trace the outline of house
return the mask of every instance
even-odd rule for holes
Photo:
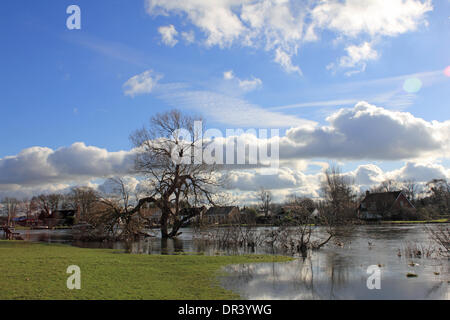
[[[76,210],[68,209],[60,209],[53,212],[50,212],[49,216],[45,211],[42,211],[38,219],[42,221],[44,225],[48,226],[48,227],[52,228],[56,226],[62,226],[64,225],[69,226],[73,225],[76,213]]]
[[[367,191],[365,198],[361,202],[358,208],[358,218],[365,220],[377,220],[393,218],[399,216],[402,211],[415,210],[414,206],[407,198],[404,192],[402,191],[374,193]]]
[[[213,207],[209,208],[203,216],[203,220],[207,222],[209,224],[220,224],[229,222],[230,220],[239,218],[240,214],[240,209],[236,206],[229,206],[221,207],[215,206],[217,207]]]

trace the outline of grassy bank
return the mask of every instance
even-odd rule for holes
[[[223,265],[257,262],[288,261],[290,258],[258,255],[230,256],[178,255],[173,256],[161,255],[135,255],[123,254],[113,250],[97,249],[85,249],[61,245],[34,244],[25,242],[5,241],[0,241],[0,299],[235,299],[239,297],[235,294],[220,287],[217,278]],[[65,273],[69,265],[78,265],[81,270],[81,290],[69,290],[66,286],[67,279],[70,275]]]

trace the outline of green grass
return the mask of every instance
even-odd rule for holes
[[[449,222],[449,219],[447,218],[443,218],[445,219],[430,220],[412,221],[383,221],[380,223],[389,224],[408,224],[417,223],[421,224],[426,223],[445,223]]]
[[[26,227],[17,225],[18,226],[14,226],[14,229],[17,230],[31,230],[31,229],[30,227]]]
[[[171,299],[175,300],[186,299],[238,299],[238,295],[221,287],[217,278],[223,265],[259,262],[282,262],[292,260],[287,257],[260,255],[221,256],[185,255],[138,255],[124,254],[117,251],[104,249],[85,249],[62,245],[37,244],[18,241],[0,241],[0,299],[59,299],[159,299]],[[66,272],[68,265],[78,265],[81,270],[81,290],[67,290],[66,281],[69,276]]]

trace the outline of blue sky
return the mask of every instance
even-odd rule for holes
[[[427,127],[434,120],[439,123],[433,137],[443,141],[450,116],[450,78],[443,72],[450,64],[449,53],[450,1],[432,1],[424,0],[392,1],[390,6],[377,0],[354,1],[220,0],[207,2],[195,0],[179,1],[140,0],[128,1],[111,0],[86,1],[19,0],[0,2],[1,21],[0,36],[2,40],[0,84],[2,88],[1,103],[2,115],[0,161],[13,157],[32,147],[55,149],[66,148],[77,142],[111,152],[130,150],[129,134],[144,124],[152,114],[176,107],[189,113],[203,114],[208,126],[221,129],[245,127],[280,128],[284,135],[287,129],[308,126],[319,128],[331,125],[326,119],[344,108],[352,109],[361,100],[395,118],[397,112],[425,121]],[[294,160],[318,162],[340,161],[346,171],[356,170],[360,165],[375,164],[384,171],[400,170],[409,160],[448,175],[447,149],[439,145],[430,153],[421,151],[396,159],[382,151],[345,159],[318,151]],[[68,30],[66,26],[66,8],[73,3],[81,8],[81,30]],[[154,83],[150,89],[126,95],[126,82],[140,75]],[[3,190],[30,188],[26,183],[3,179]],[[405,91],[405,83],[412,79],[420,81],[421,87],[414,86]],[[306,175],[316,169],[303,164],[301,171]],[[68,178],[56,181],[64,186],[74,183]],[[82,172],[83,181],[99,178]],[[355,14],[349,23],[344,20],[349,13]],[[370,129],[376,134],[382,127]],[[295,165],[288,170],[297,170]]]

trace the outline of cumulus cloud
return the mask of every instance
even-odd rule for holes
[[[204,32],[207,36],[206,41],[207,45],[214,45],[225,46],[232,43],[234,39],[238,37],[245,28],[239,18],[233,12],[231,7],[241,2],[234,0],[229,1],[225,0],[217,1],[203,1],[193,0],[189,1],[181,0],[170,1],[158,0],[147,0],[146,5],[148,14],[156,15],[160,14],[167,15],[171,12],[180,13],[184,13],[190,21]]]
[[[19,199],[23,199],[30,198],[36,195],[43,194],[61,193],[62,194],[69,192],[71,185],[62,183],[50,183],[52,184],[29,185],[17,185],[19,184],[6,185],[0,184],[0,199],[3,199],[5,197],[11,197]]]
[[[292,65],[291,57],[296,54],[302,35],[303,29],[304,5],[293,4],[288,1],[274,1],[270,0],[256,1],[241,0],[199,1],[195,0],[179,1],[147,0],[147,12],[152,15],[184,14],[190,22],[202,31],[206,37],[204,43],[208,46],[218,46],[222,48],[228,47],[237,42],[244,46],[261,47],[268,51],[279,49],[276,54],[275,61],[281,64],[289,72],[298,72],[299,68]]]
[[[96,188],[96,189],[104,194],[109,195],[121,195],[122,191],[117,179],[107,179]],[[139,187],[140,181],[136,177],[130,176],[124,176],[120,178],[126,191],[131,195],[135,194]]]
[[[314,29],[329,29],[334,31],[339,35],[338,39],[348,38],[349,39],[358,39],[365,36],[375,41],[382,37],[394,37],[404,33],[417,30],[418,27],[427,23],[425,19],[426,13],[432,10],[431,0],[396,0],[388,1],[366,0],[362,1],[358,0],[348,0],[344,1],[332,0],[327,0],[322,2],[313,9],[311,13],[313,22],[310,28],[310,33],[315,34]],[[339,67],[353,69],[358,66],[357,70],[348,71],[346,74],[351,75],[365,70],[368,61],[377,59],[379,55],[377,51],[373,49],[373,44],[366,41],[358,45],[350,45],[345,48],[347,55],[339,58]],[[334,64],[329,65],[329,69],[334,68]]]
[[[177,38],[175,37],[179,34],[173,25],[168,25],[170,26],[162,26],[158,28],[158,32],[160,33],[163,43],[167,45],[167,46],[174,47],[178,42]]]
[[[333,30],[348,37],[356,37],[362,34],[367,34],[371,36],[396,36],[407,32],[416,30],[419,26],[426,23],[425,14],[433,9],[431,0],[392,0],[388,1],[368,0],[347,0],[345,1],[333,0],[320,1],[311,11],[314,27]]]
[[[191,24],[198,28],[205,36],[204,43],[208,46],[228,47],[235,43],[245,46],[260,48],[273,53],[275,62],[279,63],[285,71],[301,74],[301,68],[293,64],[292,59],[297,53],[303,43],[320,40],[320,32],[329,31],[336,33],[336,38],[344,41],[349,40],[359,40],[364,37],[373,41],[383,37],[394,37],[404,33],[417,30],[421,26],[426,24],[426,14],[433,9],[431,0],[393,0],[389,1],[369,0],[319,0],[302,2],[291,0],[224,0],[216,1],[182,0],[167,1],[163,0],[146,0],[147,11],[151,16],[177,14],[187,18]],[[365,54],[360,50],[367,50],[367,45],[363,42],[358,46],[352,46],[346,43],[348,58],[355,60],[355,55],[360,55],[359,62],[373,60],[375,50]],[[343,62],[347,64],[351,61]]]
[[[308,176],[300,171],[285,167],[281,167],[278,171],[276,175],[269,175],[265,174],[258,169],[248,170],[232,170],[227,173],[227,183],[226,187],[229,189],[236,189],[244,191],[255,191],[262,187],[266,189],[272,189],[270,190],[304,187],[312,183],[308,180]]]
[[[259,202],[258,195],[258,190],[262,187],[272,192],[274,201],[284,201],[286,197],[291,194],[304,197],[317,198],[321,198],[321,182],[323,178],[323,169],[313,173],[305,174],[306,167],[302,170],[296,170],[282,166],[279,171],[279,175],[268,176],[262,175],[256,170],[235,170],[228,173],[228,180],[227,189],[229,189],[238,203],[255,203]],[[450,179],[450,171],[440,164],[431,162],[416,162],[408,161],[398,169],[388,171],[384,171],[378,166],[372,163],[360,165],[355,169],[341,174],[354,182],[354,187],[357,192],[363,192],[374,187],[378,186],[384,181],[390,179],[400,182],[410,180],[414,180],[419,187],[423,187],[427,182],[437,178]]]
[[[428,122],[409,113],[388,110],[371,105],[365,102],[361,102],[349,109],[341,109],[327,118],[329,126],[318,126],[314,128],[291,128],[280,141],[280,156],[286,158],[319,158],[324,157],[333,159],[365,159],[396,160],[416,158],[428,156],[441,157],[448,155],[449,147],[450,121],[440,122]]]
[[[450,171],[440,164],[435,162],[421,162],[407,161],[401,168],[388,171],[384,171],[378,166],[374,164],[368,164],[360,165],[354,170],[343,173],[343,175],[352,179],[355,183],[356,189],[360,191],[368,190],[379,185],[384,181],[388,180],[392,180],[400,183],[406,181],[414,181],[420,189],[427,183],[433,179],[450,179]]]
[[[154,88],[162,77],[162,75],[156,73],[152,70],[148,70],[127,80],[123,86],[124,91],[125,95],[133,97],[137,95],[150,93]]]
[[[433,179],[446,179],[450,178],[450,170],[449,170],[440,164],[431,162],[407,162],[403,167],[397,170],[391,171],[388,175],[391,179],[402,180],[414,180],[418,182],[427,182]]]
[[[259,198],[258,193],[261,188],[271,191],[273,201],[278,202],[284,201],[287,196],[291,194],[295,194],[301,196],[316,198],[320,197],[320,182],[322,171],[312,174],[306,174],[300,170],[296,170],[288,167],[281,167],[276,175],[269,175],[263,174],[259,169],[250,169],[232,170],[226,173],[227,182],[225,186],[228,193],[232,195],[233,199],[240,204],[259,203]]]
[[[0,185],[33,185],[55,183],[62,183],[96,177],[102,177],[115,174],[124,174],[130,171],[133,167],[134,151],[126,151],[110,152],[105,149],[86,145],[81,143],[75,143],[69,147],[65,147],[54,150],[49,148],[35,147],[25,149],[15,156],[8,156],[0,159]]]

